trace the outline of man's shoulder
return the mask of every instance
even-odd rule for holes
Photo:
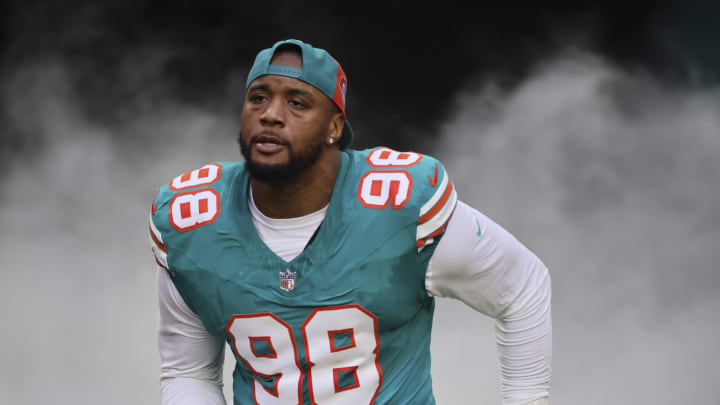
[[[438,198],[452,190],[452,183],[443,164],[437,159],[428,155],[412,151],[397,151],[384,146],[358,151],[348,151],[351,155],[359,179],[358,196],[364,205],[375,207],[379,205],[389,204],[394,208],[400,208],[400,205],[414,207],[423,211],[422,207],[433,200],[437,202]],[[391,196],[395,196],[394,201],[385,202]]]
[[[176,195],[195,191],[205,188],[220,188],[224,185],[229,183],[232,178],[236,176],[238,172],[242,171],[244,166],[244,162],[212,162],[195,169],[187,171],[174,177],[166,183],[161,185],[157,188],[156,195],[154,199],[154,205],[158,205],[166,203]]]
[[[362,150],[346,150],[346,152],[351,154],[356,164],[362,164],[369,168],[384,169],[402,169],[415,171],[424,168],[432,167],[440,161],[432,156],[422,153],[414,151],[398,151],[386,146],[377,146],[375,147]]]
[[[371,149],[349,152],[354,163],[357,185],[357,197],[365,208],[381,209],[390,215],[390,211],[400,212],[402,217],[413,222],[416,227],[416,243],[419,250],[432,243],[442,236],[449,219],[454,211],[457,200],[457,194],[449,175],[440,161],[430,156],[415,152],[406,152],[396,151],[386,147],[379,147]]]
[[[212,214],[214,208],[219,206],[222,196],[228,192],[237,177],[244,169],[244,162],[213,162],[175,176],[171,180],[157,188],[151,209],[151,220],[162,229],[162,224],[168,220],[170,225],[176,229],[183,228],[183,221],[190,222],[189,217],[196,221],[201,216],[207,216]],[[177,212],[173,221],[173,208]]]

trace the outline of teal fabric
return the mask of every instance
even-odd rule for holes
[[[400,168],[371,168],[366,159],[370,151],[341,151],[342,162],[325,218],[314,241],[296,258],[287,262],[276,255],[262,242],[255,229],[248,210],[249,177],[243,162],[221,162],[222,172],[220,179],[209,186],[200,186],[195,189],[211,188],[220,196],[221,210],[214,222],[181,233],[170,225],[168,209],[174,195],[188,191],[175,192],[165,185],[158,194],[152,219],[163,236],[173,281],[187,305],[198,315],[209,332],[233,344],[226,328],[233,314],[271,313],[289,326],[297,343],[298,360],[304,374],[302,388],[304,404],[310,404],[307,376],[308,367],[302,330],[304,321],[318,308],[357,304],[377,317],[379,343],[378,356],[382,374],[382,382],[374,404],[434,404],[430,372],[430,341],[434,302],[424,289],[425,272],[436,243],[428,246],[418,253],[416,246],[416,231],[420,208],[436,191],[427,179],[439,167],[438,179],[443,177],[444,168],[434,159],[425,155],[415,166],[404,168],[413,178],[410,199],[402,208],[367,208],[357,199],[361,178],[369,171],[396,171]],[[259,378],[235,352],[236,362],[233,385],[235,404],[253,404],[253,379],[260,381],[265,387],[272,388],[273,378]],[[280,288],[279,274],[287,269],[297,274],[294,290],[284,291]],[[348,333],[338,332],[335,341],[338,346],[345,346],[350,338]],[[341,388],[352,384],[352,378],[343,373],[338,373]]]
[[[272,48],[266,49],[262,51],[258,54],[249,74],[246,84],[246,88],[257,78],[264,75],[275,74],[297,78],[311,85],[321,91],[328,97],[332,99],[335,93],[338,68],[338,64],[325,50],[313,47],[309,44],[296,40],[287,40],[275,43]],[[296,77],[296,72],[286,73],[274,71],[270,62],[277,48],[286,44],[293,44],[300,47],[302,54],[303,64],[300,75]]]

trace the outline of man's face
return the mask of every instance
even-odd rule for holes
[[[297,175],[315,163],[321,155],[327,138],[332,115],[331,102],[323,93],[300,80],[284,76],[266,75],[258,78],[251,83],[247,90],[241,118],[240,147],[251,175],[254,179],[271,184],[285,184],[292,181]],[[299,53],[292,51],[277,51],[271,63],[297,67],[301,67],[302,61]]]

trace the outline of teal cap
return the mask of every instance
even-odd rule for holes
[[[309,84],[319,90],[334,102],[339,108],[345,117],[347,117],[345,109],[345,99],[347,88],[347,78],[341,66],[328,52],[323,49],[313,47],[309,44],[293,39],[276,42],[271,48],[260,51],[256,57],[247,79],[246,90],[257,77],[268,75],[280,75],[295,78]],[[283,45],[295,45],[301,50],[302,58],[302,68],[269,64],[278,47]],[[349,147],[353,139],[353,130],[346,118],[339,143],[341,150]]]

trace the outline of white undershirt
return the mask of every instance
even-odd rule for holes
[[[304,249],[310,239],[322,222],[325,216],[328,206],[307,215],[301,217],[280,219],[267,217],[259,210],[255,204],[252,191],[250,188],[248,203],[252,221],[260,237],[263,241],[273,252],[284,260],[288,262],[298,256]]]
[[[549,272],[542,262],[508,232],[480,212],[458,200],[453,216],[430,261],[426,274],[426,288],[429,295],[458,299],[480,312],[496,319],[496,337],[502,376],[503,404],[548,404],[549,388],[551,376],[552,334],[550,307],[551,290]],[[159,346],[161,358],[161,384],[163,405],[197,404],[218,405],[225,403],[222,391],[222,360],[224,344],[206,331],[200,319],[185,303],[164,269],[158,266],[159,318]],[[288,261],[300,254],[324,218],[327,207],[300,218],[276,219],[266,217],[256,208],[251,194],[249,204],[252,221],[265,244],[279,256]]]

